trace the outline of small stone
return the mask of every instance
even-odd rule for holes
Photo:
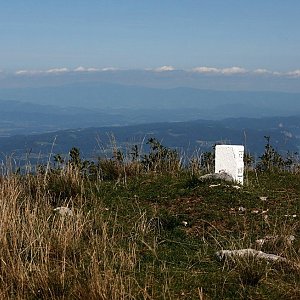
[[[296,214],[290,215],[291,214],[287,214],[283,216],[288,217],[296,218],[298,216]]]
[[[232,176],[224,172],[220,172],[222,173],[213,173],[204,175],[199,177],[199,180],[203,181],[210,180],[223,180],[227,182],[234,182],[234,180]]]
[[[256,243],[260,246],[261,246],[265,243],[265,239],[258,239],[257,241],[256,239]]]
[[[184,221],[182,221],[182,225],[186,227],[188,224],[188,222]]]
[[[222,184],[213,184],[209,185],[210,188],[212,188],[220,186]]]
[[[262,196],[258,198],[262,201],[266,201],[268,197],[264,196]]]
[[[241,207],[238,208],[238,211],[241,212],[245,212],[246,210],[246,208],[245,208],[241,206]]]
[[[287,245],[291,245],[294,240],[295,240],[295,236],[293,235],[284,236],[276,235],[268,235],[264,237],[264,238],[256,240],[256,242],[259,246],[263,246],[266,243],[275,242],[279,240],[280,240],[284,241]]]
[[[58,208],[54,208],[53,210],[56,214],[57,213],[62,216],[73,216],[73,212],[70,208],[66,207],[56,207]]]
[[[241,189],[241,187],[236,185],[235,185],[233,186],[231,187],[238,190],[239,189]]]
[[[295,240],[295,236],[294,235],[290,235],[288,238],[291,242]]]

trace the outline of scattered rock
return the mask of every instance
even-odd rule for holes
[[[220,184],[212,184],[208,186],[211,188],[217,187],[222,185]]]
[[[201,181],[214,180],[222,180],[228,182],[234,182],[234,178],[230,175],[224,172],[220,172],[222,173],[213,173],[204,175],[199,177],[200,182]]]
[[[233,186],[229,185],[225,185],[225,187],[231,187],[238,190],[239,189],[241,189],[241,187],[236,185],[231,185]],[[212,184],[208,186],[211,188],[213,188],[221,186],[221,184]]]
[[[256,242],[259,246],[263,246],[266,243],[273,243],[273,244],[279,241],[283,241],[286,245],[290,246],[295,239],[295,236],[293,235],[282,236],[278,235],[268,235],[264,237],[264,238],[256,240]]]
[[[264,239],[259,239],[255,241],[257,245],[261,246],[267,241]]]
[[[246,210],[246,208],[245,208],[241,206],[241,207],[238,208],[238,211],[241,212],[245,212]]]
[[[216,256],[219,261],[226,260],[224,259],[229,259],[234,261],[238,258],[253,257],[264,260],[268,262],[272,262],[284,263],[290,266],[295,267],[299,270],[299,265],[283,257],[274,254],[270,254],[250,248],[251,249],[231,250],[223,250],[216,252]]]
[[[269,210],[269,209],[266,210],[254,209],[250,212],[253,214],[259,214],[263,215],[267,213]]]
[[[291,214],[287,214],[283,216],[288,217],[296,218],[298,216],[296,214],[290,215]]]
[[[53,209],[54,212],[62,216],[73,216],[73,212],[70,208],[66,207],[57,207]]]
[[[234,188],[238,190],[238,189],[242,189],[240,188],[242,187],[235,185],[231,187]]]

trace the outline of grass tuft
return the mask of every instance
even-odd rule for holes
[[[198,176],[201,172],[197,159],[191,161],[192,167],[185,168],[176,154],[163,146],[155,140],[151,140],[151,153],[143,157],[135,152],[134,159],[130,160],[118,153],[112,159],[104,159],[97,164],[88,163],[79,158],[79,151],[73,148],[70,162],[61,160],[58,167],[47,165],[47,171],[40,167],[37,172],[14,173],[10,165],[0,178],[0,299],[214,299],[299,299],[299,286],[300,240],[298,235],[300,210],[299,200],[300,188],[299,173],[280,171],[273,172],[248,171],[247,184],[239,189],[223,181],[205,183],[198,180]],[[216,252],[225,249],[234,250],[250,248],[281,256],[290,262],[277,264],[266,262],[256,257],[239,257],[232,261],[218,262],[215,257]],[[58,207],[66,207],[73,213],[61,214],[54,210]],[[256,243],[264,238],[264,243]]]

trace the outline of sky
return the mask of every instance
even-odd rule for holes
[[[46,70],[95,70],[109,68],[132,69],[154,69],[164,71],[177,70],[196,70],[196,71],[222,74],[228,70],[259,72],[264,73],[268,72],[300,75],[300,0],[146,0],[53,0],[49,1],[31,0],[12,0],[0,2],[0,34],[1,38],[0,55],[0,71],[11,72]]]

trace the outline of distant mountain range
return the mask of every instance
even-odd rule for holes
[[[130,86],[100,82],[80,82],[66,85],[34,88],[30,87],[24,88],[0,89],[0,136],[9,136],[17,134],[29,134],[58,131],[66,129],[111,126],[120,126],[162,122],[181,122],[200,119],[213,120],[218,120],[241,117],[256,118],[280,116],[300,115],[300,94],[295,93],[269,92],[221,91],[203,90],[192,88],[153,88],[137,86]]]
[[[167,88],[155,88],[100,82],[81,82],[79,83],[41,87],[12,88],[0,89],[0,143],[2,156],[13,154],[15,158],[23,160],[29,155],[35,159],[47,157],[53,148],[54,153],[67,153],[71,147],[75,146],[81,149],[85,157],[91,158],[109,153],[110,147],[109,134],[113,134],[120,147],[127,148],[134,143],[141,144],[151,137],[155,137],[168,147],[174,147],[189,154],[197,148],[203,151],[210,150],[215,143],[220,142],[238,144],[245,144],[249,151],[258,155],[262,153],[265,142],[264,136],[271,136],[271,141],[279,151],[298,151],[300,144],[300,93],[266,92],[225,91],[203,90],[185,87]]]
[[[163,145],[177,149],[182,153],[191,154],[198,149],[201,152],[211,150],[214,143],[240,144],[244,144],[248,150],[257,157],[263,152],[265,143],[264,136],[271,136],[271,142],[277,150],[282,153],[299,151],[300,143],[300,117],[275,117],[271,118],[262,118],[256,119],[244,118],[226,119],[219,121],[200,120],[184,122],[168,122],[126,126],[77,129],[64,130],[55,132],[31,135],[19,135],[0,139],[1,151],[3,156],[13,154],[14,159],[23,161],[29,159],[44,161],[52,151],[54,153],[67,154],[72,147],[78,147],[85,158],[95,158],[102,155],[111,155],[111,150],[115,140],[117,146],[122,148],[126,151],[130,151],[131,147],[135,144],[146,149],[145,144],[149,137],[154,137],[161,141]]]
[[[266,92],[222,91],[204,90],[192,88],[180,87],[168,89],[164,88],[153,88],[138,86],[130,86],[108,83],[99,82],[95,83],[91,82],[83,82],[66,85],[49,87],[30,88],[0,89],[0,99],[5,100],[11,100],[32,103],[42,105],[53,105],[61,107],[78,107],[87,109],[108,110],[114,109],[145,110],[165,110],[196,109],[201,116],[207,119],[218,119],[226,117],[255,117],[281,115],[290,115],[297,111],[300,113],[300,93]]]

